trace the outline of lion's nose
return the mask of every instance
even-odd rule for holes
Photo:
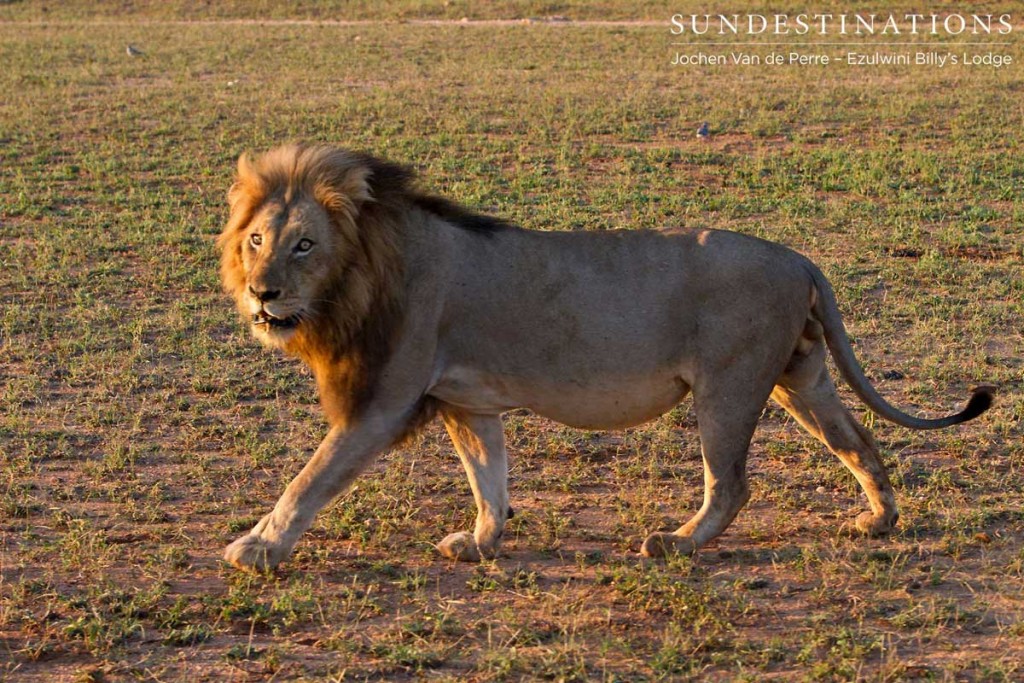
[[[280,290],[257,290],[251,285],[249,285],[249,291],[252,296],[262,302],[272,301],[280,296]]]

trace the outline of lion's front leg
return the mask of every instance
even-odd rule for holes
[[[501,418],[496,415],[479,415],[464,413],[454,409],[443,410],[444,422],[466,471],[475,499],[478,513],[474,533],[460,532],[451,534],[438,544],[437,548],[445,556],[455,560],[478,561],[483,558],[493,558],[497,552],[506,522],[510,515],[507,486],[507,459]]]
[[[293,544],[286,544],[278,533],[268,529],[273,513],[264,516],[256,526],[246,535],[240,537],[226,547],[224,554],[224,559],[237,568],[263,570],[272,568],[279,564],[290,552]]]
[[[285,490],[273,509],[250,532],[231,543],[225,550],[224,559],[238,568],[264,570],[274,568],[288,556],[301,534],[309,527],[318,511],[332,499],[347,488],[357,475],[371,462],[373,457],[391,445],[401,428],[394,420],[379,417],[364,419],[348,429],[332,428],[311,459]]]

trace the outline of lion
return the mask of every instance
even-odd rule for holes
[[[854,356],[829,282],[807,258],[781,245],[742,234],[712,230],[545,232],[525,229],[417,190],[411,170],[367,155],[321,145],[288,144],[254,158],[242,154],[229,195],[230,216],[218,240],[222,282],[259,341],[307,363],[315,377],[330,429],[313,456],[258,525],[226,547],[225,560],[240,568],[269,569],[284,561],[319,510],[340,493],[379,455],[440,415],[465,469],[478,511],[474,530],[452,532],[435,547],[448,559],[471,561],[496,557],[506,522],[511,516],[502,413],[519,407],[579,429],[622,429],[659,417],[692,393],[703,459],[705,487],[702,507],[680,529],[650,533],[639,550],[645,557],[694,552],[725,530],[750,497],[746,471],[748,447],[765,403],[771,397],[846,464],[865,492],[870,508],[855,518],[856,529],[871,535],[887,534],[899,519],[894,493],[872,436],[842,405],[825,363],[830,352],[843,379],[865,405],[884,419],[917,430],[958,425],[983,413],[992,403],[991,387],[978,387],[962,412],[938,419],[916,418],[892,406],[877,393]]]

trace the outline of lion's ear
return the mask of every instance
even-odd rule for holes
[[[371,169],[363,164],[354,164],[343,168],[339,168],[328,178],[320,181],[314,187],[314,198],[331,213],[344,215],[351,220],[355,219],[360,207],[363,203],[373,201],[373,196],[370,184]]]
[[[243,197],[256,195],[262,186],[262,182],[259,175],[255,170],[250,156],[246,153],[242,153],[239,157],[237,164],[237,171],[235,180],[229,189],[227,198],[232,210]]]

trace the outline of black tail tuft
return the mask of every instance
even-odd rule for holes
[[[975,388],[969,401],[966,407],[960,414],[961,421],[967,421],[977,417],[990,408],[993,402],[993,398],[995,387],[991,385],[982,385]]]

